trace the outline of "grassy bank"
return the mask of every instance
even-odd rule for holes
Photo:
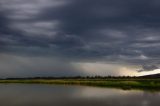
[[[141,89],[156,90],[160,90],[160,79],[135,79],[137,80],[132,79],[126,80],[128,79],[123,80],[119,79],[115,79],[114,81],[114,79],[110,80],[94,79],[89,80],[89,79],[59,79],[55,80],[57,79],[52,80],[50,79],[51,80],[43,79],[29,79],[27,80],[0,80],[0,83],[6,84],[11,83],[17,83],[34,84],[54,84],[71,85],[82,85],[91,86],[108,87],[113,87],[125,89]]]

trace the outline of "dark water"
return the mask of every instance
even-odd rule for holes
[[[98,88],[94,87],[74,86],[67,86],[47,85],[30,85],[16,84],[2,85],[1,83],[0,88],[0,106],[160,106],[160,92],[149,92],[145,91],[133,90],[126,91],[118,89]]]

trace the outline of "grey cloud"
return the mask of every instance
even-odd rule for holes
[[[1,52],[0,59],[1,57],[0,66],[0,70],[1,77],[8,77],[6,76],[13,77],[28,76],[32,77],[37,76],[69,76],[84,75],[84,73],[78,69],[78,68],[73,65],[67,60],[64,59],[62,60],[56,57],[34,57],[18,56],[7,54],[2,54]]]
[[[158,69],[159,69],[159,67],[155,65],[142,65],[142,69],[139,69],[138,72],[148,71],[152,71]]]
[[[159,58],[160,50],[160,36],[160,17],[159,13],[160,7],[160,3],[156,0],[133,0],[97,0],[45,0],[45,4],[43,0],[0,0],[0,52],[12,55],[28,56],[29,57],[33,56],[42,57],[53,56],[59,58],[67,58],[68,60],[77,62],[88,61],[92,62],[97,61],[115,62],[120,63],[125,63],[136,64],[136,65],[149,63],[152,64],[160,64]]]

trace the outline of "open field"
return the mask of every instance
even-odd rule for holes
[[[23,79],[19,80],[13,79],[15,80],[11,79],[13,80],[0,80],[0,83],[7,84],[12,83],[35,84],[53,84],[70,85],[82,85],[89,86],[106,87],[112,87],[126,89],[135,89],[152,90],[160,90],[160,79]]]

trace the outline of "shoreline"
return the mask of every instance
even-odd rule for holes
[[[0,84],[9,84],[13,83],[32,84],[47,84],[64,85],[82,85],[87,86],[102,87],[106,87],[119,88],[128,90],[130,89],[134,89],[151,90],[156,90],[160,91],[160,79],[114,79],[110,80],[106,79],[108,80],[100,79],[22,79],[20,80],[0,80]]]

